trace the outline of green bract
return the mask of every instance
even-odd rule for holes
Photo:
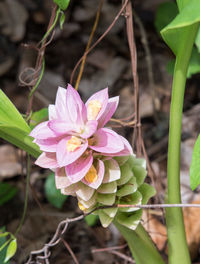
[[[120,224],[129,228],[135,230],[141,219],[142,215],[142,209],[135,207],[114,207],[120,205],[139,205],[146,204],[151,197],[155,195],[155,189],[151,186],[143,182],[147,174],[146,167],[146,163],[144,159],[139,159],[132,156],[126,158],[126,162],[123,156],[122,160],[118,157],[116,160],[122,165],[120,167],[121,175],[120,179],[113,182],[102,184],[93,195],[87,202],[81,200],[81,204],[85,207],[84,212],[87,213],[93,210],[98,207],[114,206],[111,208],[106,208],[98,209],[92,213],[98,215],[100,220],[103,227],[107,227],[114,219]]]

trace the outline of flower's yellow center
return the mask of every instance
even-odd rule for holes
[[[78,205],[80,209],[80,210],[84,211],[86,208],[82,205],[80,201],[79,200]]]
[[[89,183],[92,183],[96,181],[98,177],[97,172],[97,171],[93,165],[92,165],[89,170],[85,176],[85,180]]]
[[[75,136],[72,136],[67,142],[67,151],[72,152],[78,149],[81,145],[81,139]]]
[[[95,120],[101,109],[102,105],[100,101],[98,100],[91,100],[88,105],[87,114],[88,120]]]

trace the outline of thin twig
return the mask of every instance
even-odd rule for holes
[[[125,244],[123,245],[111,247],[101,248],[96,249],[92,249],[91,253],[92,252],[93,253],[106,252],[104,251],[118,250],[123,249],[127,247],[127,244]]]
[[[153,71],[153,66],[151,52],[149,46],[147,35],[143,24],[140,18],[134,9],[133,8],[133,13],[135,21],[137,24],[139,28],[141,36],[141,41],[143,45],[146,56],[147,68],[148,82],[149,80],[149,87],[152,93],[152,99],[154,114],[154,118],[156,122],[158,118],[156,112],[156,95],[154,78]]]
[[[95,20],[90,36],[85,50],[84,57],[81,64],[78,76],[76,81],[75,88],[77,91],[78,89],[78,88],[83,72],[86,60],[87,55],[87,51],[88,51],[92,42],[92,40],[98,24],[100,15],[104,0],[100,0],[100,3],[97,11]]]
[[[136,46],[134,38],[133,18],[132,11],[132,6],[131,1],[128,1],[125,14],[124,15],[126,19],[127,31],[127,35],[129,47],[131,58],[131,65],[133,78],[134,84],[134,105],[136,117],[136,122],[134,131],[133,136],[133,142],[136,142],[136,152],[138,156],[141,156],[142,152],[142,145],[141,126],[140,119],[139,98],[139,84],[137,70],[137,53]]]
[[[61,239],[63,243],[69,252],[73,259],[76,264],[80,264],[79,263],[74,253],[68,243],[62,238],[63,239]]]
[[[73,84],[74,75],[77,69],[81,62],[87,54],[88,55],[101,41],[109,32],[115,24],[126,7],[127,4],[129,0],[125,0],[125,2],[119,12],[116,16],[113,21],[107,29],[99,38],[88,50],[88,51],[84,53],[84,54],[79,60],[75,66],[72,72],[70,80],[70,83]]]
[[[129,257],[122,253],[115,250],[111,250],[113,251],[108,251],[108,253],[111,253],[118,256],[119,257],[131,263],[137,263],[130,257]]]
[[[190,203],[186,204],[160,204],[144,205],[133,205],[121,204],[117,205],[118,208],[122,207],[123,208],[128,208],[126,207],[135,208],[147,209],[152,208],[156,209],[156,208],[160,209],[165,208],[189,208],[187,207],[194,208],[200,208],[200,204],[191,204],[193,203],[189,204]]]

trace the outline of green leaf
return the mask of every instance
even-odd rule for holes
[[[0,238],[3,237],[5,237],[9,235],[11,233],[7,232],[2,232],[0,229]]]
[[[96,215],[91,214],[89,215],[88,215],[84,218],[86,222],[89,226],[95,226],[97,223],[99,219],[100,218]]]
[[[17,243],[16,239],[15,239],[11,241],[7,249],[6,256],[4,262],[5,263],[9,260],[15,255],[17,248]]]
[[[22,130],[19,128],[10,124],[3,123],[5,124],[0,123],[0,137],[7,141],[24,150],[28,153],[36,158],[41,154],[41,152],[39,148],[36,144],[32,142],[33,140],[26,131]]]
[[[55,182],[55,177],[53,173],[47,177],[47,178],[45,182],[45,194],[48,201],[54,206],[59,209],[61,209],[63,205],[67,198],[67,196],[60,193],[60,190],[56,189]]]
[[[32,142],[32,138],[28,136],[31,130],[27,123],[26,122],[16,108],[8,98],[3,92],[4,91],[0,90],[0,137],[9,142],[26,151],[35,157],[39,156],[41,152],[36,144]]]
[[[199,54],[196,47],[193,47],[193,48],[188,69],[187,76],[187,78],[191,78],[191,76],[200,72],[200,52]],[[175,64],[175,59],[171,60],[170,60],[167,65],[166,68],[169,74],[173,75]]]
[[[66,19],[64,12],[62,12],[62,15],[61,13],[59,24],[60,22],[60,29],[63,29],[63,25],[65,21],[65,17]]]
[[[178,8],[175,2],[169,1],[167,2],[163,2],[165,3],[160,4],[156,12],[155,21],[155,26],[158,32],[159,32],[166,26],[175,18],[178,13]]]
[[[0,183],[0,206],[2,205],[13,198],[16,194],[17,192],[17,188],[7,183],[1,182]],[[1,233],[0,235],[1,237]]]
[[[199,53],[200,53],[200,27],[199,27],[196,38],[195,43],[195,44],[197,48]]]
[[[161,31],[162,36],[165,41],[175,54],[179,51],[183,44],[183,39],[185,39],[185,34],[189,34],[190,30],[190,26],[197,24],[200,20],[200,1],[198,0],[193,0],[189,1],[185,1],[183,4],[182,1],[178,2],[179,6],[180,12],[172,22]]]
[[[53,0],[55,4],[56,3],[58,5],[61,10],[66,10],[70,2],[70,0]]]
[[[13,126],[20,128],[22,130],[27,132],[28,134],[30,131],[30,129],[28,125],[16,108],[6,95],[4,94],[2,90],[0,90],[0,123],[2,124],[6,123]]]
[[[1,227],[3,228],[0,228],[0,249],[6,242],[6,237],[9,233],[10,232],[5,232],[5,227]],[[6,255],[6,251],[7,247],[4,247],[0,252],[0,263],[3,263]],[[9,264],[8,262],[5,264]]]
[[[192,190],[196,189],[197,187],[200,183],[200,135],[199,135],[195,143],[192,156],[192,160],[190,168],[190,185]]]
[[[44,108],[40,110],[33,113],[31,117],[30,124],[31,129],[32,129],[37,125],[40,123],[45,121],[48,120],[48,109],[46,108]]]

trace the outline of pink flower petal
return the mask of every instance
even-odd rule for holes
[[[56,154],[54,153],[45,153],[45,152],[41,154],[36,161],[35,164],[43,168],[57,168],[58,166],[56,158]]]
[[[124,149],[124,145],[123,142],[118,134],[110,129],[105,128],[101,128],[95,133],[94,138],[94,143],[90,148],[98,152],[109,153],[116,153]]]
[[[49,138],[45,139],[35,139],[33,142],[37,144],[40,148],[40,150],[47,152],[56,152],[57,148],[57,145],[60,139],[61,138]]]
[[[97,167],[97,173],[98,177],[97,180],[91,183],[90,183],[84,179],[82,179],[82,182],[92,188],[97,189],[101,184],[103,180],[105,170],[104,163],[100,160],[98,160]]]
[[[88,121],[85,126],[84,128],[84,132],[81,134],[79,135],[83,138],[88,138],[92,136],[96,131],[98,123],[96,120],[90,120],[92,121]]]
[[[110,98],[108,101],[107,107],[106,108],[101,117],[100,117],[98,121],[99,125],[98,127],[104,127],[105,125],[111,118],[115,112],[119,102],[119,96],[115,96],[117,97]]]
[[[70,119],[68,110],[66,104],[66,92],[67,90],[65,88],[59,87],[57,92],[55,106],[56,110],[57,118],[61,120],[65,120],[67,122],[71,122],[71,119]]]
[[[70,182],[75,183],[79,181],[86,175],[90,168],[93,162],[93,158],[91,153],[88,154],[90,155],[84,155],[79,158],[79,159],[65,167],[66,173],[68,177],[70,180]]]
[[[56,188],[59,189],[65,188],[73,184],[71,183],[66,175],[64,166],[63,168],[60,168],[56,169],[55,176],[55,178]]]
[[[67,98],[66,99],[66,104],[70,118],[72,121],[72,122],[83,125],[86,120],[86,108],[80,97],[80,96],[76,90],[69,84],[68,85],[66,93]]]
[[[48,122],[48,126],[55,134],[60,135],[65,135],[69,134],[68,135],[74,132],[80,133],[81,129],[80,126],[78,126],[72,123],[68,123],[64,121],[60,120],[52,120]]]
[[[53,120],[58,118],[57,117],[55,105],[51,104],[50,104],[48,108],[48,109],[49,120]]]
[[[43,122],[38,125],[31,131],[30,136],[37,139],[44,139],[52,137],[56,137],[56,135],[48,126],[48,121],[44,122]]]
[[[108,102],[108,88],[106,88],[94,94],[87,100],[86,104],[85,104],[88,109],[89,102],[95,100],[99,101],[101,104],[101,108],[96,118],[96,120],[99,120],[103,114],[107,106]]]
[[[60,167],[66,166],[72,163],[78,159],[84,152],[87,148],[88,144],[87,142],[83,143],[77,150],[71,152],[67,150],[67,141],[72,137],[67,137],[60,140],[57,146],[57,150],[56,154],[58,163]]]
[[[124,137],[120,136],[121,140],[122,141],[124,145],[123,150],[122,150],[118,152],[113,155],[111,152],[111,154],[106,152],[102,152],[101,154],[107,156],[116,156],[114,157],[121,156],[126,156],[133,155],[135,156],[133,152],[132,148],[130,144]]]

